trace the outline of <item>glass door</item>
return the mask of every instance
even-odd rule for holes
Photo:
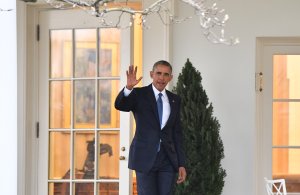
[[[262,86],[261,97],[261,112],[262,126],[259,137],[261,140],[261,162],[260,167],[262,171],[261,174],[261,181],[263,181],[263,177],[267,177],[271,179],[277,179],[282,178],[286,180],[287,191],[290,193],[300,193],[299,183],[300,175],[299,157],[300,153],[300,144],[299,140],[300,132],[300,125],[299,121],[300,113],[300,96],[299,92],[300,82],[300,46],[296,44],[297,40],[290,42],[275,42],[274,44],[266,43],[262,51],[262,73],[263,77]]]
[[[114,28],[97,28],[97,21],[83,12],[75,11],[52,11],[40,11],[41,37],[39,48],[39,118],[40,124],[38,176],[39,177],[38,194],[59,195],[117,195],[130,193],[130,175],[127,165],[130,134],[129,119],[129,113],[121,113],[114,108],[114,101],[121,87],[125,86],[125,81],[120,76],[130,63],[130,35],[129,30],[122,30]],[[62,18],[66,19],[62,24]]]

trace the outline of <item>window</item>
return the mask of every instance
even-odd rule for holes
[[[272,157],[272,175],[274,179],[279,178],[286,178],[287,192],[300,192],[300,118],[300,55],[273,55],[273,104],[272,102],[273,110],[273,116]]]

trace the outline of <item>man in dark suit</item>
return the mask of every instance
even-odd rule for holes
[[[139,83],[142,78],[136,79],[137,67],[131,65],[126,73],[127,75],[127,84],[117,97],[115,101],[115,105],[116,109],[127,112],[132,111],[134,115],[136,123],[136,131],[130,147],[129,158],[129,168],[136,171],[138,195],[171,195],[173,190],[174,185],[176,178],[176,173],[178,172],[177,184],[184,182],[186,177],[186,171],[184,167],[185,159],[182,144],[183,140],[180,119],[180,98],[176,95],[165,89],[167,85],[172,79],[172,66],[166,61],[161,60],[155,63],[151,72],[152,84],[145,87],[137,88],[133,88]]]

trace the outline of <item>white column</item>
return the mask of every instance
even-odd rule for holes
[[[16,26],[16,1],[10,0],[0,0],[0,8],[5,10],[8,9],[12,9],[12,11],[0,11],[0,22],[1,26],[0,35],[0,156],[1,154],[0,167],[1,171],[0,184],[1,194],[17,195],[17,67]]]

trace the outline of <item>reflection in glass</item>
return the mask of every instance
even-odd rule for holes
[[[273,58],[273,98],[278,99],[299,99],[300,97],[300,89],[299,91],[300,85],[300,55],[274,55]]]
[[[119,80],[100,80],[98,86],[99,87],[98,92],[98,127],[103,128],[118,128],[120,123],[120,112],[115,109],[114,105],[114,101],[118,93],[119,87]]]
[[[69,195],[70,193],[70,183],[64,182],[49,182],[49,188],[48,192],[49,191],[48,195]]]
[[[120,145],[119,136],[119,131],[101,131],[98,133],[99,145],[98,162],[98,177],[101,179],[118,179],[119,177],[119,143]]]
[[[120,68],[120,29],[114,28],[104,28],[100,29],[100,36],[101,38],[99,54],[99,76],[101,77],[114,76],[119,76]]]
[[[98,194],[103,195],[119,195],[119,183],[115,182],[106,182],[108,183],[104,182],[106,183],[99,183],[98,186]]]
[[[74,186],[74,194],[77,195],[94,195],[94,183],[75,183]],[[103,194],[98,194],[101,195]]]
[[[95,77],[96,75],[96,71],[97,55],[96,57],[97,44],[96,29],[76,29],[75,32],[75,43],[76,47],[75,56],[75,77]]]
[[[286,179],[286,184],[288,193],[289,192],[299,192],[300,188],[300,186],[299,185],[295,185],[295,183],[298,183],[300,171],[300,149],[292,149],[278,148],[274,148],[272,153],[273,157],[273,166],[272,164],[273,170],[273,178],[275,179],[282,178]]]
[[[273,145],[276,146],[300,146],[300,138],[299,140],[300,134],[300,102],[274,102],[273,105]]]
[[[54,78],[71,77],[72,59],[72,30],[51,30],[50,33],[50,43],[51,51],[50,49],[51,55],[50,53],[51,58],[50,65],[50,78]]]
[[[95,154],[95,136],[94,131],[77,131],[75,132],[74,133],[74,158],[75,176],[73,176],[77,179],[94,179],[94,174]]]
[[[49,134],[49,179],[69,179],[70,177],[69,171],[70,169],[70,132],[66,131],[62,131],[58,132],[51,131]]]
[[[50,84],[50,128],[70,128],[71,122],[70,115],[71,89],[71,85],[70,81],[51,81]]]
[[[95,81],[93,80],[78,80],[80,81],[75,81],[74,86],[74,127],[77,128],[94,128],[95,126]]]

